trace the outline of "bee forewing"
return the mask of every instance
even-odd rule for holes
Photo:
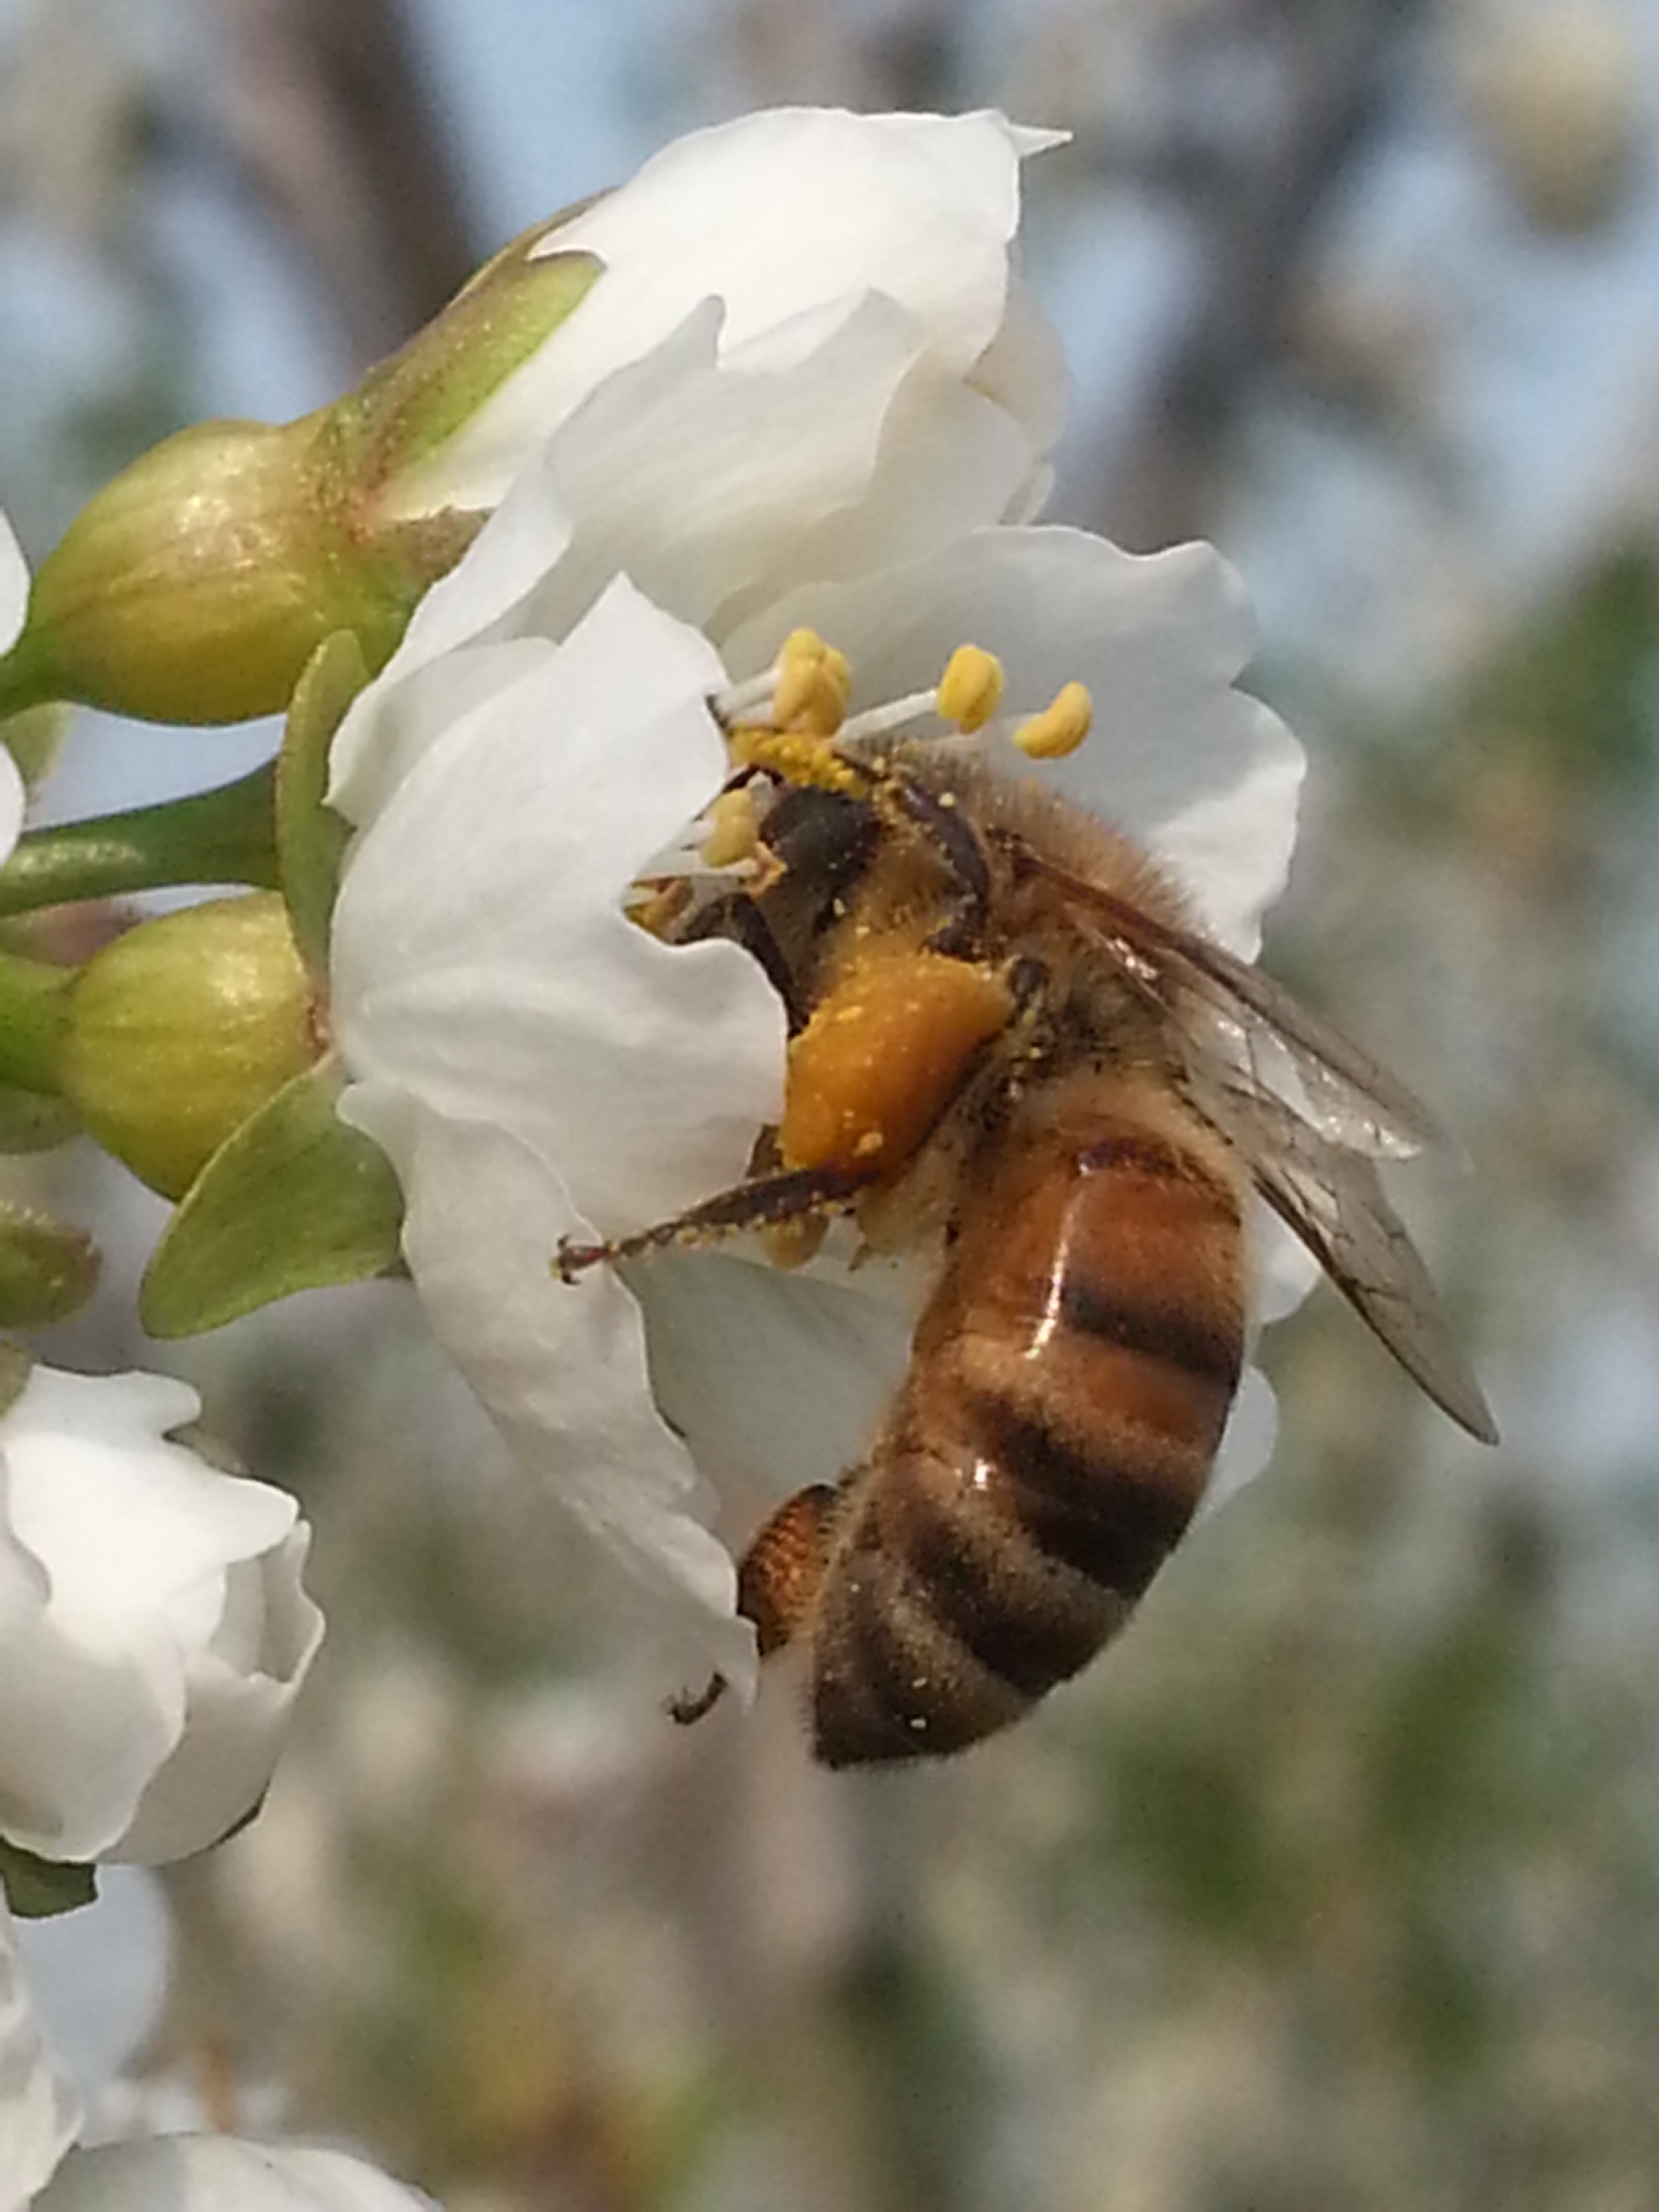
[[[1208,938],[1160,921],[1133,902],[1050,862],[1022,843],[1018,865],[1050,879],[1068,896],[1085,933],[1124,972],[1181,1019],[1181,1009],[1158,987],[1166,979],[1206,1006],[1213,1023],[1240,1048],[1244,1065],[1263,1067],[1263,1087],[1277,1091],[1335,1144],[1378,1158],[1409,1158],[1428,1146],[1446,1147],[1448,1140],[1431,1110],[1405,1085],[1285,988]],[[1099,917],[1099,927],[1086,928],[1080,919],[1087,912]],[[1278,1079],[1264,1071],[1274,1058],[1277,1047]]]
[[[1370,1158],[1345,1144],[1333,1142],[1281,1098],[1200,1067],[1189,1072],[1188,1093],[1196,1109],[1241,1153],[1265,1199],[1306,1245],[1372,1331],[1437,1405],[1479,1440],[1496,1444],[1498,1433],[1482,1391],[1452,1333],[1433,1282],[1384,1190]]]
[[[1369,1086],[1360,1087],[1350,1074],[1334,1073],[1328,1062],[1296,1046],[1280,1030],[1259,1018],[1243,1023],[1232,1014],[1216,1012],[1212,1020],[1224,1052],[1253,1079],[1255,1087],[1279,1097],[1333,1144],[1375,1158],[1401,1160],[1419,1156],[1430,1140],[1427,1109],[1418,1109],[1408,1124]],[[1389,1080],[1376,1069],[1375,1077],[1385,1083]],[[1352,1057],[1357,1064],[1361,1058],[1355,1048]]]

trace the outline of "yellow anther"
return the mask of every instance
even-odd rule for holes
[[[1042,760],[1065,757],[1078,748],[1088,734],[1092,722],[1092,701],[1086,687],[1075,680],[1064,686],[1044,712],[1030,719],[1012,733],[1012,743],[1030,758]]]
[[[850,667],[846,657],[807,629],[793,632],[780,653],[771,715],[777,728],[803,731],[825,737],[834,734],[844,721],[851,684]]]
[[[971,733],[983,727],[997,710],[1004,689],[1004,672],[1000,660],[991,652],[966,643],[954,651],[941,677],[938,690],[938,711],[941,718]]]
[[[822,681],[838,700],[837,727],[841,719],[844,719],[852,689],[852,666],[848,656],[834,647],[826,647],[820,665]]]
[[[721,793],[708,808],[709,832],[701,849],[703,860],[710,868],[725,868],[755,856],[759,844],[759,830],[752,793],[745,787]]]
[[[822,687],[821,663],[804,657],[781,659],[772,702],[772,718],[780,729],[793,728],[811,712]]]

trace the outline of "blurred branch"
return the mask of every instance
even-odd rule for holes
[[[1148,180],[1164,184],[1184,199],[1200,246],[1205,271],[1188,325],[1173,339],[1143,418],[1127,441],[1128,465],[1088,504],[1121,544],[1142,548],[1202,533],[1212,526],[1222,477],[1241,418],[1280,349],[1304,275],[1337,187],[1384,120],[1395,80],[1395,63],[1431,0],[1345,0],[1339,7],[1281,0],[1259,9],[1258,36],[1276,50],[1283,94],[1261,130],[1218,160],[1213,149],[1176,149],[1177,160],[1152,156]],[[1219,35],[1237,36],[1231,22]]]
[[[738,0],[721,29],[747,98],[757,105],[806,98],[873,111],[952,107],[973,103],[963,95],[963,12],[950,0],[896,0],[872,11],[858,11],[815,0]]]
[[[224,22],[235,75],[224,141],[245,183],[307,256],[355,360],[365,365],[392,349],[447,301],[484,254],[469,217],[441,118],[399,0],[208,0]]]

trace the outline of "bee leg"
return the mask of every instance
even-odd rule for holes
[[[981,836],[967,814],[896,771],[890,784],[899,808],[932,842],[939,859],[954,880],[955,890],[947,915],[927,939],[928,949],[961,959],[977,959],[983,954],[991,903],[990,867]]]
[[[684,945],[717,938],[737,944],[756,959],[783,1003],[791,1035],[804,1026],[810,1012],[798,979],[785,957],[774,933],[749,891],[724,893],[702,907],[677,941]]]
[[[842,1492],[829,1485],[812,1485],[791,1496],[761,1525],[739,1564],[737,1612],[754,1625],[757,1650],[762,1659],[791,1642],[811,1620],[831,1546]],[[687,1725],[704,1717],[727,1687],[725,1677],[716,1674],[701,1692],[683,1694],[671,1701],[667,1710],[676,1723]]]
[[[568,1237],[560,1239],[554,1266],[561,1280],[568,1283],[592,1266],[639,1257],[671,1244],[696,1245],[746,1230],[772,1226],[845,1203],[876,1177],[874,1168],[822,1167],[783,1171],[757,1177],[631,1237],[596,1244],[583,1244]]]

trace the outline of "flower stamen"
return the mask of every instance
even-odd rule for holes
[[[992,719],[1000,703],[1005,683],[1003,666],[995,655],[972,644],[963,644],[952,653],[941,678],[936,696],[939,716],[969,734],[979,731]]]
[[[730,869],[757,857],[760,842],[760,825],[752,790],[746,785],[722,791],[707,810],[708,832],[700,848],[702,860],[711,870]]]
[[[1064,757],[1078,749],[1088,734],[1092,722],[1092,699],[1085,685],[1074,680],[1063,686],[1045,710],[1024,722],[1012,733],[1012,743],[1030,759],[1046,760]]]
[[[966,642],[951,653],[937,685],[879,703],[849,717],[847,711],[853,676],[848,658],[809,629],[793,631],[769,670],[714,697],[709,703],[726,733],[732,763],[825,790],[852,790],[859,781],[838,757],[840,747],[861,747],[902,732],[914,736],[977,734],[992,725],[1001,705],[1006,681],[1001,662],[988,650]],[[1075,680],[1064,685],[1047,708],[1007,731],[1010,741],[1030,759],[1062,758],[1080,746],[1092,723],[1092,701],[1085,686]],[[948,726],[943,733],[916,727],[935,720]],[[770,713],[755,716],[764,702]]]
[[[775,668],[775,682],[772,697],[772,720],[778,729],[804,731],[828,738],[842,727],[850,692],[851,670],[847,657],[808,629],[793,631],[785,642]]]

